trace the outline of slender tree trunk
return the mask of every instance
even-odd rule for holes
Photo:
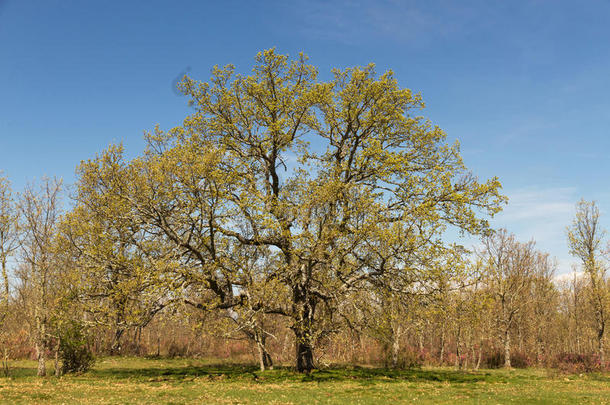
[[[456,352],[455,367],[458,368],[460,367],[460,355],[461,355],[460,351],[460,347],[461,341],[460,343],[461,331],[461,326],[459,326],[457,331],[456,338]]]
[[[265,363],[264,354],[261,343],[257,341],[256,344],[258,352],[259,358],[259,367],[260,371],[265,371]]]
[[[504,330],[504,346],[505,360],[504,367],[507,368],[511,368],[510,345],[510,332],[508,328]]]
[[[6,260],[3,256],[2,261],[2,266],[3,288],[3,304],[4,308],[2,308],[3,312],[3,319],[8,314],[9,308],[9,281]]]
[[[605,367],[605,362],[604,341],[604,328],[603,326],[599,328],[597,336],[598,344],[598,352],[601,368]]]
[[[482,343],[480,343],[478,355],[477,362],[475,368],[475,370],[478,370],[480,367],[482,356],[483,347]]]
[[[4,322],[9,312],[9,284],[7,268],[6,259],[5,254],[2,257],[2,266],[3,288],[3,298],[2,307],[0,310],[0,326],[4,326]],[[4,347],[3,371],[5,376],[8,377],[9,375],[8,358],[8,348]],[[5,333],[5,327],[4,330]]]
[[[266,348],[266,338],[263,331],[255,332],[254,337],[257,347],[259,355],[259,362],[260,370],[264,371],[267,369],[273,369],[273,363],[271,357],[268,352]]]
[[[41,318],[38,308],[35,308],[36,339],[35,346],[38,364],[37,375],[40,376],[46,376],[46,366],[45,362],[46,352],[46,343],[45,345],[46,333],[45,322]]]
[[[5,377],[8,377],[10,373],[9,372],[9,365],[8,361],[9,359],[8,348],[5,347],[4,349],[3,364],[3,370]]]
[[[274,370],[272,369],[274,368],[272,359],[270,355],[267,351],[265,347],[264,349],[264,354],[263,358],[265,367],[270,370]]]
[[[397,325],[394,330],[392,336],[392,367],[394,368],[398,367],[398,360],[400,348],[400,337],[401,329],[400,325]]]
[[[441,366],[443,365],[445,348],[445,329],[443,326],[440,341],[440,351],[439,362]]]
[[[54,360],[55,376],[57,377],[61,376],[61,370],[59,362],[60,343],[60,339],[58,338],[56,343],[54,356]]]

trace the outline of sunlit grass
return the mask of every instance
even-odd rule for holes
[[[39,378],[35,376],[36,364],[30,361],[12,362],[12,374],[10,378],[0,378],[0,399],[2,403],[72,403],[117,404],[150,403],[177,404],[183,403],[258,404],[317,404],[351,403],[358,404],[398,403],[473,403],[531,403],[535,404],[558,403],[572,404],[579,403],[601,404],[610,403],[610,376],[600,374],[565,376],[537,369],[521,370],[484,370],[476,372],[460,371],[449,368],[428,368],[400,371],[355,367],[318,370],[309,375],[300,375],[287,368],[259,372],[255,366],[238,365],[203,359],[169,359],[108,358],[99,360],[93,370],[81,375]]]

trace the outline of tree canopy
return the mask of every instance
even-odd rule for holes
[[[119,220],[136,225],[141,240],[163,246],[166,276],[171,278],[175,296],[203,309],[240,307],[246,304],[256,312],[280,314],[290,319],[297,343],[297,369],[308,372],[313,366],[313,351],[317,337],[332,330],[321,320],[331,318],[338,303],[351,292],[374,285],[391,285],[398,291],[432,280],[438,258],[453,248],[441,239],[447,225],[474,235],[488,232],[487,216],[497,213],[505,200],[497,177],[481,183],[464,165],[457,144],[447,145],[445,132],[419,115],[424,106],[421,96],[399,86],[391,70],[378,76],[373,65],[332,71],[332,79],[324,82],[303,54],[294,60],[271,49],[258,54],[251,75],[238,74],[233,66],[215,67],[208,83],[186,77],[178,84],[194,109],[181,126],[164,131],[158,128],[147,135],[148,147],[143,155],[127,163],[116,146],[81,166],[81,198],[85,203],[90,184],[103,188],[119,206],[127,207]],[[136,247],[152,252],[139,241]]]

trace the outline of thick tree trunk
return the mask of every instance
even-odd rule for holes
[[[110,349],[110,354],[113,355],[120,355],[121,353],[121,338],[125,330],[125,329],[118,327],[120,328],[116,328],[113,338],[113,340]]]
[[[314,361],[313,352],[314,318],[316,302],[308,290],[307,283],[305,282],[293,289],[293,306],[296,316],[295,323],[292,328],[295,334],[296,362],[297,371],[303,373],[310,373],[314,368]]]
[[[313,346],[307,332],[303,332],[295,329],[296,347],[296,365],[297,371],[303,373],[307,373],[311,372],[314,368],[313,353]]]

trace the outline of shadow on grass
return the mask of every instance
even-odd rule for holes
[[[210,380],[228,380],[257,382],[262,383],[285,382],[331,382],[352,381],[373,384],[379,382],[422,381],[460,383],[471,383],[479,381],[504,381],[503,377],[486,372],[472,372],[444,369],[418,369],[398,370],[379,368],[343,367],[327,368],[316,370],[309,374],[299,374],[291,368],[282,367],[262,372],[255,366],[223,364],[209,364],[201,366],[166,365],[162,367],[138,368],[128,366],[100,368],[92,370],[86,374],[94,378],[107,379],[139,379],[151,381],[171,381],[180,382],[202,377],[206,377]]]

